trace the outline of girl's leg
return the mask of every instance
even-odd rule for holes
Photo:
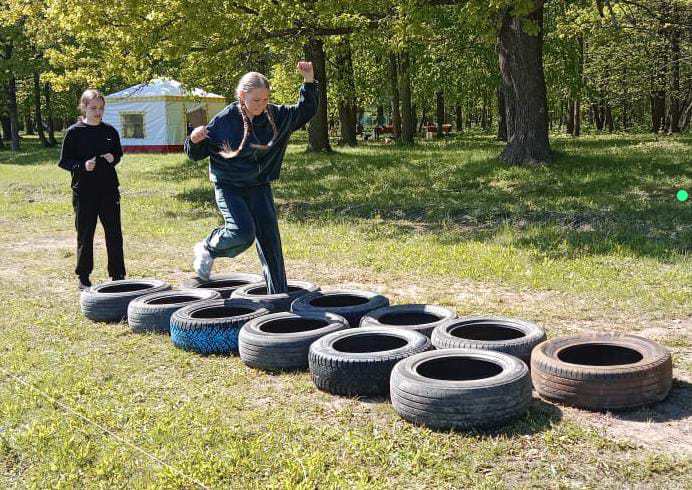
[[[93,269],[93,241],[98,215],[98,197],[85,194],[79,194],[73,193],[73,206],[75,214],[75,226],[77,233],[77,262],[75,273],[87,282],[90,275]]]
[[[123,279],[126,273],[124,261],[120,206],[120,196],[118,192],[102,196],[99,208],[99,218],[104,229],[108,260],[108,272],[110,277],[115,280]]]
[[[269,294],[287,293],[288,289],[277,216],[270,184],[258,186],[250,189],[249,203],[255,226],[257,240],[256,244]]]
[[[209,252],[212,258],[223,257],[235,257],[251,246],[255,239],[255,228],[252,216],[246,202],[245,191],[231,188],[217,187],[215,189],[215,196],[218,208],[224,219],[224,224],[211,232],[204,242],[205,247]]]

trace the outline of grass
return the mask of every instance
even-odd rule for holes
[[[307,373],[268,375],[245,367],[238,358],[201,357],[174,349],[166,337],[131,334],[126,324],[94,324],[81,317],[74,285],[74,232],[67,174],[56,167],[58,151],[41,149],[29,140],[21,153],[0,152],[0,302],[6,309],[0,322],[0,481],[3,487],[193,488],[196,480],[210,487],[312,488],[317,487],[419,488],[536,486],[547,487],[682,487],[690,485],[690,457],[648,447],[644,449],[539,400],[525,417],[495,432],[443,433],[411,426],[398,418],[387,402],[338,398],[315,391]],[[692,138],[639,135],[588,136],[577,140],[554,136],[555,164],[538,168],[508,167],[496,161],[501,145],[480,134],[452,140],[426,143],[407,149],[372,144],[327,155],[306,155],[298,144],[289,147],[281,179],[274,186],[290,279],[307,279],[322,285],[378,289],[397,303],[421,301],[449,305],[461,313],[499,313],[538,321],[553,335],[593,330],[642,333],[664,343],[673,351],[677,375],[690,377],[692,207],[675,199],[678,188],[692,189]],[[203,162],[191,162],[181,155],[127,155],[120,168],[127,269],[131,277],[156,276],[177,285],[190,274],[190,246],[220,222]],[[217,262],[217,270],[258,271],[258,262],[252,250],[237,259]],[[93,280],[105,280],[104,246],[99,244]],[[171,466],[167,467],[122,441],[128,441]],[[81,414],[116,435],[110,435],[70,411]]]

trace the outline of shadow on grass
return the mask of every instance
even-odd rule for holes
[[[653,405],[632,411],[613,412],[612,417],[625,421],[648,422],[654,422],[659,423],[683,420],[692,417],[692,383],[679,379],[674,379],[672,388],[665,400]]]
[[[36,137],[30,137],[23,136],[20,145],[20,150],[16,152],[11,151],[7,142],[4,150],[0,150],[0,165],[6,164],[23,166],[52,164],[56,166],[60,158],[60,151],[62,139],[62,134],[55,134],[58,141],[58,145],[47,148],[42,146]]]
[[[455,243],[466,240],[488,240],[508,231],[514,234],[513,243],[553,258],[603,254],[622,251],[666,260],[692,251],[692,207],[675,199],[677,188],[692,181],[692,167],[676,153],[642,151],[629,148],[652,138],[631,136],[555,141],[556,159],[550,166],[534,168],[504,165],[496,159],[502,145],[486,136],[470,136],[417,145],[411,148],[373,144],[326,154],[312,155],[292,150],[287,154],[280,179],[273,185],[277,206],[284,220],[298,222],[360,222],[370,220],[389,227],[386,236],[405,237],[425,231],[437,234],[440,242]],[[201,183],[180,193],[176,197],[197,207],[204,204],[204,216],[216,214],[210,183]],[[182,181],[203,173],[207,162],[188,162],[159,170],[155,175],[166,180]],[[675,143],[692,149],[692,138],[678,138]],[[607,152],[616,147],[628,149],[620,152]]]

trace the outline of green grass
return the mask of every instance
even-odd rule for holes
[[[0,479],[3,487],[191,488],[196,485],[176,470],[211,487],[342,487],[407,488],[540,486],[551,487],[683,487],[690,484],[690,458],[620,440],[539,400],[525,417],[500,431],[485,433],[441,433],[411,426],[397,417],[388,403],[337,398],[316,391],[306,373],[269,375],[245,367],[237,358],[201,357],[174,349],[167,337],[131,334],[126,324],[94,324],[81,317],[74,285],[74,236],[68,174],[56,167],[58,151],[40,149],[30,140],[22,153],[0,152],[0,302],[5,310],[0,321]],[[487,136],[471,135],[445,142],[431,142],[408,149],[373,144],[328,155],[306,155],[298,144],[289,147],[281,179],[274,186],[289,277],[329,285],[381,290],[397,303],[417,301],[449,305],[461,313],[504,313],[540,322],[551,336],[588,329],[648,333],[672,349],[677,372],[689,378],[692,289],[692,206],[674,199],[678,188],[692,189],[692,138],[642,135],[589,136],[577,140],[554,136],[555,164],[538,168],[508,167],[497,162],[500,145]],[[190,274],[190,246],[220,222],[203,162],[191,162],[181,155],[127,155],[119,168],[128,272],[131,277],[154,276],[178,284]],[[217,261],[216,270],[258,271],[258,262],[252,250],[237,259]],[[178,469],[173,471],[73,414],[71,409]],[[97,245],[94,281],[105,280],[104,246]],[[18,381],[18,377],[59,402],[60,406]]]

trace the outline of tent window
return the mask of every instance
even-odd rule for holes
[[[135,138],[144,139],[144,114],[140,113],[120,113],[122,128],[123,138]]]

